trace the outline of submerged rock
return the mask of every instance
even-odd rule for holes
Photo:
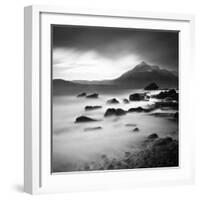
[[[102,106],[85,106],[85,110],[87,111],[90,110],[94,110],[102,108]]]
[[[140,101],[145,99],[145,94],[135,93],[133,95],[132,93],[129,97],[129,100],[132,101]]]
[[[136,124],[125,124],[125,126],[130,127],[136,126]]]
[[[159,88],[156,83],[152,82],[154,83],[151,83],[144,88],[144,90],[155,90],[159,89]]]
[[[89,127],[84,129],[84,131],[90,131],[97,130],[101,130],[103,128],[100,126],[96,126],[98,127]]]
[[[124,100],[123,98],[123,101],[125,104],[129,103],[129,100],[125,98]]]
[[[113,98],[109,100],[106,102],[109,104],[118,104],[120,102],[115,98]]]
[[[86,98],[98,98],[99,94],[97,93],[92,93],[94,94],[87,95]]]
[[[84,92],[79,94],[78,93],[77,97],[85,97],[87,94]]]
[[[75,121],[75,123],[84,122],[90,122],[99,121],[97,120],[89,117],[83,116],[79,116],[81,117],[77,117]]]
[[[115,116],[120,116],[126,114],[126,110],[125,112],[124,110],[120,108],[116,109],[112,108],[108,108],[105,113],[104,115],[105,117],[114,115]]]

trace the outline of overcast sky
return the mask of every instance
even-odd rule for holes
[[[53,78],[61,78],[67,80],[95,80],[112,79],[131,69],[136,65],[143,61],[153,65],[158,65],[162,68],[170,70],[177,71],[178,65],[178,33],[169,31],[167,32],[161,31],[111,28],[76,26],[53,26],[52,31],[52,52],[53,74]]]

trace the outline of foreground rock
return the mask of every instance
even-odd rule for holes
[[[95,93],[89,95],[87,95],[86,98],[98,98],[99,94]]]
[[[78,93],[77,97],[85,97],[87,94],[84,92],[79,94]]]
[[[75,123],[86,122],[90,122],[99,121],[97,120],[89,117],[83,116],[79,116],[81,117],[77,117],[75,121]]]
[[[144,90],[155,90],[159,89],[159,88],[156,83],[152,82],[154,83],[151,83],[144,88]]]
[[[123,157],[118,159],[114,158],[111,158],[106,155],[102,155],[99,162],[92,162],[88,164],[88,163],[85,165],[84,170],[102,170],[123,169],[128,169],[145,168],[166,167],[173,167],[178,166],[179,162],[178,141],[173,139],[170,137],[166,137],[164,138],[156,138],[153,140],[147,140],[147,141],[146,145],[136,151],[128,151],[124,152],[124,156]]]
[[[100,126],[96,126],[98,127],[93,127],[85,128],[84,131],[88,131],[101,130],[103,128]]]
[[[145,94],[137,93],[133,94],[132,93],[129,97],[129,100],[132,101],[138,101],[145,100]]]
[[[94,110],[102,108],[102,106],[85,106],[85,110],[87,111]]]
[[[104,115],[105,117],[110,116],[119,116],[127,114],[126,113],[126,111],[124,111],[124,110],[120,108],[116,109],[112,108],[108,108],[105,113]]]
[[[115,98],[113,98],[109,100],[106,102],[109,104],[118,104],[120,102]]]

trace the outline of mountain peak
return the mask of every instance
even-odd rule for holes
[[[143,61],[141,63],[135,66],[132,70],[135,72],[144,72],[144,71],[148,72],[149,70],[149,72],[154,70],[158,70],[161,69],[157,66],[152,66]]]
[[[144,61],[143,61],[138,65],[149,65]]]

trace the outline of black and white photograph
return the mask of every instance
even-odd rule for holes
[[[125,170],[151,168],[179,167],[179,52],[179,31],[144,29],[88,26],[66,25],[51,25],[51,149],[51,173],[114,170]]]

